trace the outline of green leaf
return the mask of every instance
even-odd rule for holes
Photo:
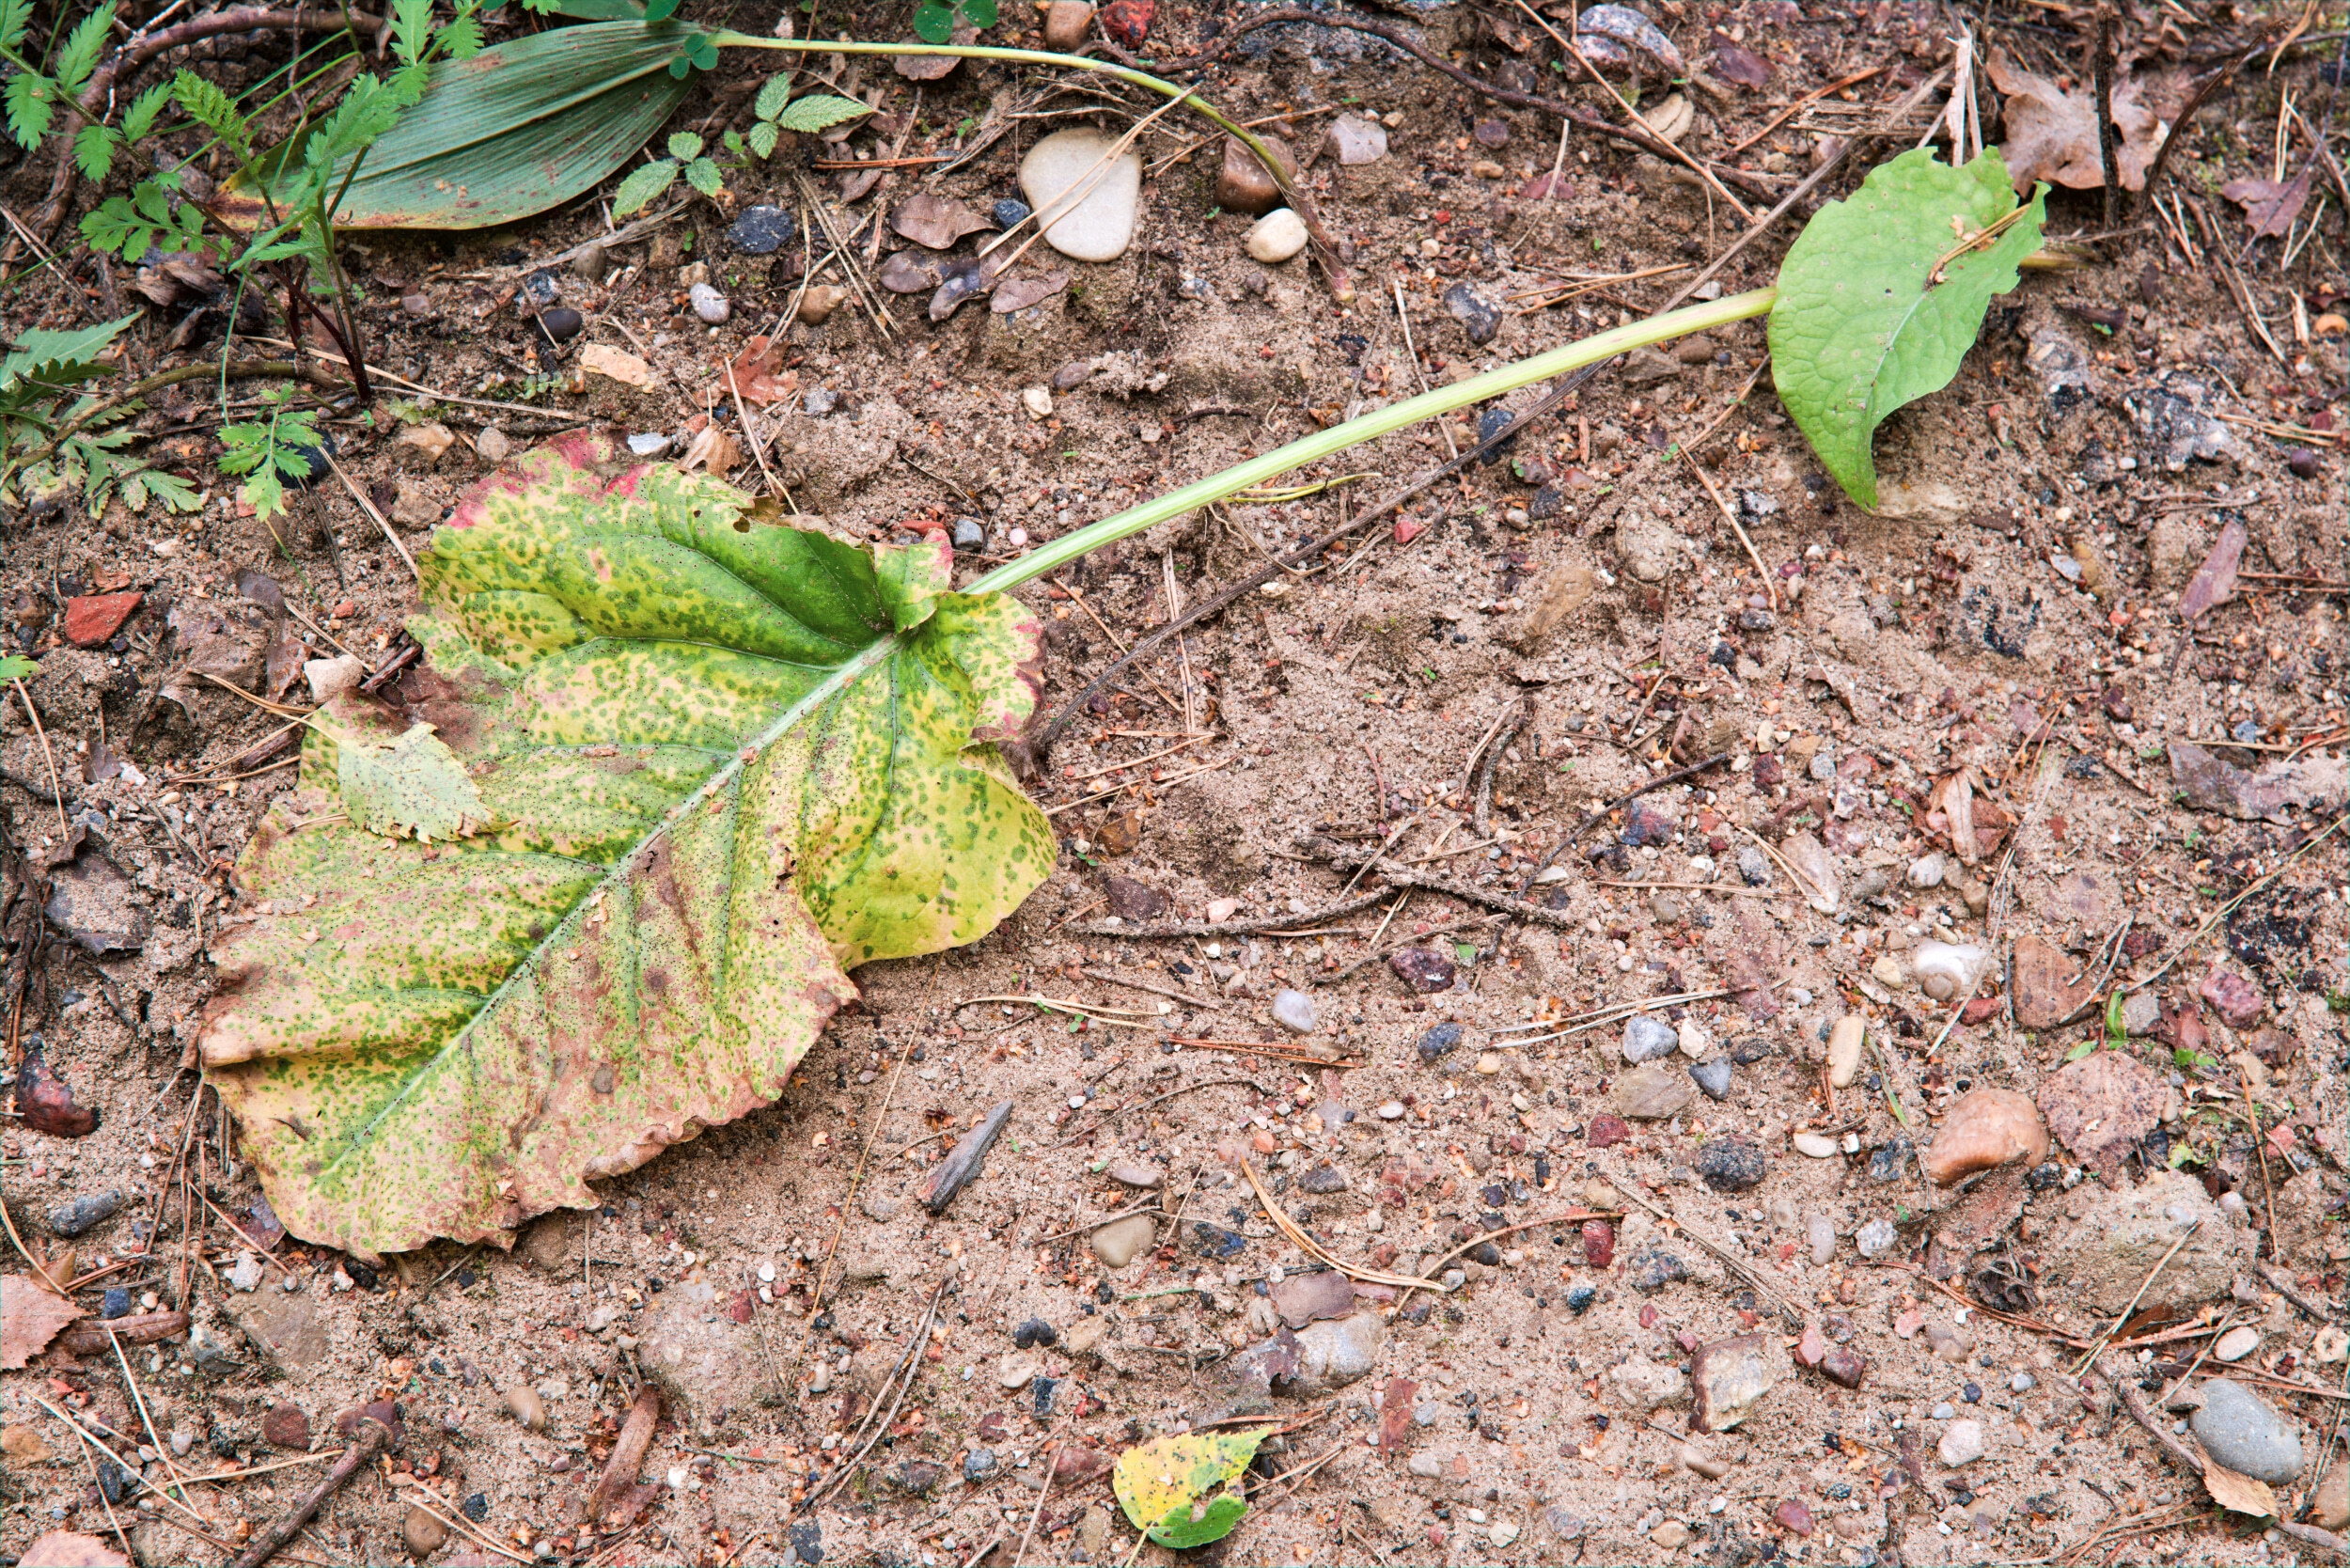
[[[838,96],[819,94],[793,101],[785,108],[776,123],[783,130],[803,133],[815,133],[871,112],[869,106],[855,100]]]
[[[666,160],[656,160],[631,172],[614,194],[613,211],[616,217],[626,217],[642,210],[667,190],[677,177],[680,165]]]
[[[244,160],[250,156],[249,125],[225,90],[183,69],[173,81],[173,93],[183,110],[226,144],[231,152]]]
[[[742,133],[731,129],[722,132],[722,146],[725,151],[738,158],[746,150],[746,144]]]
[[[648,0],[644,9],[644,18],[649,23],[659,23],[666,20],[678,10],[679,0]]]
[[[31,16],[32,0],[0,0],[0,49],[11,53],[21,50]]]
[[[123,135],[133,143],[149,135],[163,108],[172,100],[172,86],[166,83],[156,85],[138,96],[126,112],[122,127]]]
[[[2095,1052],[2099,1045],[2099,1041],[2092,1037],[2077,1043],[2067,1051],[2062,1059],[2068,1063],[2082,1059]]]
[[[995,25],[998,18],[997,0],[958,0],[958,8],[964,18],[976,28],[985,29]]]
[[[108,127],[86,124],[74,134],[73,149],[75,162],[84,177],[94,181],[103,180],[110,171],[114,156],[120,140],[119,133]]]
[[[678,133],[668,137],[666,145],[670,156],[681,163],[688,163],[701,154],[704,146],[703,137],[690,133]]]
[[[762,160],[772,156],[779,138],[779,129],[773,120],[756,120],[749,132],[747,139],[750,149]]]
[[[440,30],[438,37],[442,53],[449,59],[460,61],[470,59],[482,50],[485,40],[481,24],[476,15],[469,13],[455,17]]]
[[[0,361],[0,391],[12,387],[23,379],[52,382],[63,379],[87,379],[71,371],[86,368],[138,317],[134,315],[72,331],[32,329],[22,333],[12,341],[15,351]]]
[[[392,39],[396,58],[406,64],[415,64],[422,61],[431,40],[432,0],[394,0]]]
[[[421,843],[462,838],[479,831],[491,821],[478,789],[455,753],[436,736],[431,723],[414,724],[387,745],[378,745],[326,717],[312,722],[332,748],[339,797],[352,821],[369,834],[415,838]]]
[[[1871,443],[1875,430],[1895,409],[1948,384],[1975,338],[1991,298],[2017,287],[2019,262],[2040,244],[2045,187],[2038,189],[2025,213],[1983,244],[1960,247],[2017,210],[2013,189],[1999,155],[1990,151],[1954,170],[1920,148],[1872,169],[1853,198],[1825,205],[1789,249],[1767,328],[1774,379],[1782,402],[1826,467],[1856,503],[1872,510],[1878,502]]]
[[[376,142],[337,212],[337,227],[470,229],[515,221],[562,204],[606,179],[655,134],[674,111],[686,89],[665,73],[683,39],[681,28],[624,21],[552,29],[486,49],[465,60],[435,60],[421,102]],[[259,192],[264,180],[282,204],[295,182],[283,149],[227,185],[215,208],[225,219],[249,229],[272,221]],[[334,170],[337,184],[348,170],[347,157]]]
[[[432,1236],[499,1238],[537,1212],[596,1200],[586,1181],[632,1169],[666,1146],[773,1100],[827,1017],[854,993],[847,968],[977,940],[1014,907],[1055,866],[1053,833],[988,742],[1020,732],[1037,698],[1038,625],[1016,601],[954,593],[948,547],[856,545],[789,525],[717,479],[622,462],[613,442],[581,433],[525,455],[467,496],[421,558],[424,609],[407,624],[426,651],[414,689],[497,827],[445,845],[386,839],[355,824],[327,737],[307,737],[301,775],[248,843],[236,874],[257,917],[216,948],[222,981],[200,1044],[281,1219],[305,1238],[373,1252],[413,1247]],[[382,745],[409,721],[346,697],[329,716]]]
[[[689,183],[703,196],[715,199],[722,194],[724,188],[722,172],[714,162],[707,157],[696,159],[685,166],[684,173]]]
[[[69,95],[77,93],[93,72],[103,45],[114,24],[115,9],[114,0],[106,1],[85,16],[70,34],[55,62],[55,73],[58,83]]]
[[[767,81],[761,87],[755,101],[755,115],[760,120],[775,120],[781,112],[789,100],[791,79],[790,73],[779,73]]]
[[[5,105],[11,134],[26,150],[37,149],[47,133],[53,118],[56,87],[45,78],[30,71],[9,77],[0,94]]]
[[[30,658],[18,654],[0,654],[0,682],[9,682],[28,678],[39,673],[39,666]]]
[[[949,41],[955,24],[955,9],[942,0],[922,0],[916,9],[913,21],[914,29],[924,41],[938,44]]]
[[[1230,1533],[1246,1511],[1246,1501],[1236,1492],[1223,1490],[1245,1471],[1261,1442],[1277,1429],[1268,1427],[1246,1431],[1193,1433],[1162,1438],[1124,1450],[1113,1469],[1114,1491],[1130,1522],[1154,1543],[1181,1549],[1206,1544]]]

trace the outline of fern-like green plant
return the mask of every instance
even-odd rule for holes
[[[101,355],[136,319],[135,315],[75,331],[28,330],[0,365],[0,450],[8,454],[0,466],[0,495],[42,494],[79,489],[89,510],[101,510],[117,492],[133,508],[143,509],[151,498],[175,510],[193,510],[197,492],[187,480],[125,452],[134,434],[125,424],[140,408],[130,403],[98,414],[98,400],[70,392],[75,385],[113,372]],[[46,462],[21,467],[18,453],[30,454],[69,424],[74,429]]]
[[[224,426],[219,432],[225,449],[217,463],[223,474],[250,476],[239,493],[263,521],[286,512],[285,479],[305,485],[312,477],[312,453],[322,448],[322,439],[315,425],[316,411],[290,409],[295,388],[284,385],[264,393],[267,421]]]

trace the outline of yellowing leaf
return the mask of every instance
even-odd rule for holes
[[[396,837],[412,836],[426,843],[461,838],[481,829],[489,820],[478,792],[455,754],[433,734],[434,726],[424,722],[410,727],[388,745],[378,745],[331,719],[312,721],[334,743],[340,798],[352,821],[368,832]]]
[[[213,950],[221,974],[199,1044],[280,1219],[305,1239],[368,1253],[408,1249],[434,1236],[501,1241],[534,1214],[596,1200],[587,1182],[634,1169],[664,1148],[775,1100],[823,1022],[856,993],[845,971],[868,961],[930,952],[983,936],[1045,876],[1057,858],[1050,828],[989,743],[1021,731],[1038,695],[1038,625],[1015,600],[955,593],[947,545],[862,546],[771,522],[733,487],[666,465],[631,465],[609,440],[579,433],[528,454],[476,487],[421,558],[426,609],[408,623],[426,654],[395,689],[440,765],[460,767],[492,829],[446,843],[391,842],[362,825],[335,737],[309,734],[297,787],[274,804],[239,861],[251,923],[229,927]],[[364,738],[370,710],[350,708],[334,719]]]
[[[1219,1539],[1233,1529],[1246,1511],[1246,1498],[1224,1489],[1246,1468],[1261,1443],[1277,1429],[1268,1427],[1246,1431],[1193,1433],[1166,1437],[1127,1450],[1120,1456],[1113,1471],[1114,1490],[1130,1522],[1155,1543],[1181,1549]]]
[[[632,387],[644,388],[651,385],[652,372],[649,364],[638,356],[608,345],[588,344],[580,351],[579,363],[583,368]]]

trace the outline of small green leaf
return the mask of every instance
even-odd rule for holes
[[[639,212],[667,190],[679,173],[679,165],[666,160],[657,160],[632,171],[616,192],[613,200],[613,211],[616,217],[625,217]]]
[[[834,95],[814,95],[794,101],[787,106],[776,122],[782,130],[803,133],[820,132],[832,126],[871,112],[868,105],[854,100]]]
[[[119,133],[110,128],[98,125],[85,125],[75,133],[73,148],[75,162],[84,177],[94,181],[103,180],[109,173],[119,140]]]
[[[26,150],[37,149],[47,133],[53,118],[56,87],[45,78],[32,72],[21,72],[8,79],[5,89],[0,89],[12,135]]]
[[[747,146],[742,133],[728,128],[722,134],[722,146],[727,152],[738,158],[744,154]]]
[[[685,167],[684,173],[689,183],[701,194],[714,200],[723,193],[723,177],[717,164],[706,157],[696,159]]]
[[[13,53],[21,49],[31,15],[32,0],[0,0],[0,50]]]
[[[1857,505],[1873,510],[1878,498],[1871,447],[1874,430],[1897,408],[1949,384],[1975,339],[1991,298],[2018,286],[2018,264],[2040,243],[2045,186],[2036,191],[2028,209],[1992,237],[1971,243],[2017,211],[2013,189],[1999,155],[1991,151],[1954,170],[1919,148],[1872,170],[1853,198],[1825,205],[1788,251],[1767,328],[1773,374],[1780,399],[1825,466]]]
[[[939,0],[922,0],[916,9],[913,21],[914,29],[924,41],[935,44],[948,42],[952,36],[956,14],[953,7]]]
[[[763,120],[774,120],[780,115],[790,96],[791,82],[790,73],[780,73],[769,79],[761,87],[755,102],[755,113],[757,118]]]
[[[679,133],[671,135],[667,140],[666,146],[670,156],[682,164],[690,162],[701,154],[704,146],[703,137],[690,133]]]
[[[354,823],[368,833],[393,837],[413,837],[423,843],[464,838],[486,826],[490,817],[478,790],[462,762],[427,722],[413,725],[387,745],[377,745],[329,717],[313,717],[312,726],[333,745],[340,801]]]
[[[56,60],[55,71],[58,82],[68,94],[77,93],[89,78],[115,21],[115,0],[106,1],[84,17],[70,35]]]
[[[168,83],[155,85],[134,99],[125,114],[122,129],[124,136],[131,141],[141,140],[149,134],[162,109],[171,100],[171,88]]]
[[[779,139],[779,129],[774,121],[762,119],[755,122],[748,133],[748,144],[751,149],[759,158],[765,159],[772,156]]]
[[[1246,1468],[1261,1443],[1277,1429],[1265,1427],[1246,1431],[1194,1433],[1162,1438],[1124,1450],[1113,1469],[1114,1491],[1130,1522],[1154,1542],[1180,1549],[1204,1544],[1229,1533],[1247,1509],[1244,1498],[1224,1489]]]
[[[38,674],[39,666],[30,658],[18,654],[0,655],[0,681],[13,681],[27,678]]]
[[[2099,1041],[2093,1037],[2079,1043],[2066,1052],[2063,1060],[2068,1063],[2080,1060],[2098,1050]]]
[[[646,22],[657,24],[667,20],[678,8],[680,0],[648,0],[643,15]]]
[[[994,26],[998,19],[997,0],[959,0],[958,8],[964,19],[976,28],[985,29]]]

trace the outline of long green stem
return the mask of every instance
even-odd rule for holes
[[[1764,288],[1669,312],[1560,346],[1509,366],[1422,394],[1304,437],[1146,503],[1088,525],[986,574],[969,587],[974,593],[1007,589],[1055,570],[1103,546],[1285,473],[1416,423],[1628,352],[1768,313],[1777,298],[1776,288]]]

